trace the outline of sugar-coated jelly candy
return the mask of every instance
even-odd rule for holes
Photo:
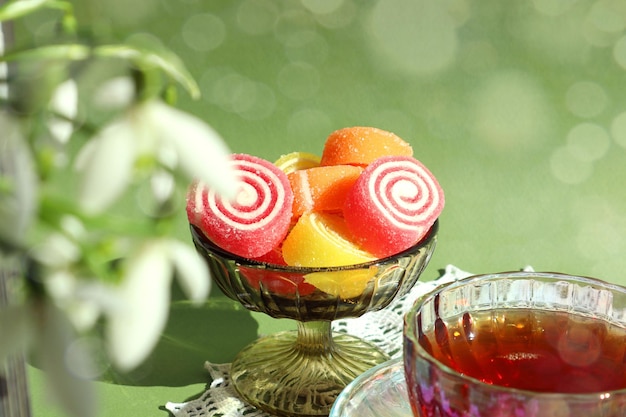
[[[242,275],[252,287],[259,290],[284,296],[305,296],[314,292],[316,287],[309,283],[305,282],[305,275],[268,269],[249,267],[241,265],[239,269]]]
[[[344,208],[345,221],[350,231],[357,239],[358,244],[365,250],[381,258],[395,254],[408,248],[419,241],[428,231],[444,207],[444,194],[438,182],[431,172],[420,161],[408,156],[388,156],[377,159],[365,169],[347,196]]]
[[[288,265],[312,267],[327,267],[351,265],[371,261],[377,258],[360,249],[350,241],[350,234],[343,220],[339,215],[317,212],[303,214],[288,234],[283,242],[282,249],[284,259]]]
[[[293,212],[294,219],[296,219],[305,212],[318,211],[341,211],[343,207],[348,190],[351,188],[363,170],[361,167],[346,165],[336,165],[332,166],[323,166],[300,170],[288,174],[288,178],[294,195]]]
[[[320,157],[314,154],[305,152],[291,152],[280,157],[274,164],[283,171],[288,174],[295,171],[315,167],[320,165]]]
[[[307,274],[304,278],[304,283],[312,286],[328,294],[345,299],[354,298],[360,296],[365,290],[367,285],[376,274],[379,266],[373,265],[366,269],[343,270],[331,271],[315,272]]]
[[[277,246],[268,252],[258,257],[251,258],[252,260],[260,262],[267,263],[275,265],[280,265],[284,266],[287,265],[282,255],[282,250],[280,246]]]
[[[327,137],[323,150],[320,165],[333,165],[344,164],[365,166],[382,156],[393,156],[397,155],[412,156],[413,152],[411,145],[393,133],[380,129],[372,127],[367,127],[357,126],[340,129],[333,132]]]
[[[305,282],[303,274],[279,270],[274,270],[271,265],[286,266],[282,253],[281,247],[277,246],[267,253],[259,257],[252,259],[257,261],[272,264],[266,268],[256,267],[251,267],[240,265],[239,270],[242,275],[253,288],[283,296],[305,296],[310,294],[315,291],[315,287],[311,284]]]
[[[293,194],[286,174],[268,161],[257,157],[245,154],[234,154],[231,159],[239,181],[239,188],[233,201],[221,197],[202,183],[193,184],[187,196],[187,213],[190,223],[199,227],[208,238],[225,250],[245,258],[257,258],[267,253],[280,244],[288,231],[291,219],[293,200]]]

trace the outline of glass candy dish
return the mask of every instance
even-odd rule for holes
[[[396,296],[402,296],[413,286],[428,263],[436,245],[438,228],[438,220],[422,240],[412,247],[394,256],[362,264],[338,267],[320,268],[297,267],[274,265],[242,258],[221,249],[208,240],[198,228],[191,226],[192,238],[199,253],[207,260],[214,281],[225,295],[239,302],[251,311],[261,312],[275,318],[287,318],[297,321],[297,330],[280,332],[257,339],[238,353],[231,366],[231,381],[244,400],[261,409],[278,416],[328,416],[334,402],[343,389],[359,375],[371,368],[389,360],[388,355],[369,343],[354,336],[331,332],[331,322],[336,319],[358,317],[369,311],[384,309]]]

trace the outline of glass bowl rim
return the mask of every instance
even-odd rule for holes
[[[480,281],[486,278],[509,279],[541,278],[546,280],[563,281],[587,284],[595,287],[600,286],[606,289],[616,290],[626,295],[626,287],[615,284],[596,278],[586,276],[555,272],[513,271],[471,275],[439,286],[419,296],[404,317],[404,324],[403,345],[406,346],[406,338],[410,340],[424,360],[445,374],[463,382],[477,386],[482,390],[487,389],[493,393],[510,394],[549,400],[568,398],[579,402],[592,400],[599,401],[608,401],[615,395],[626,396],[626,387],[614,390],[588,392],[584,393],[567,393],[545,392],[514,388],[493,384],[486,383],[476,378],[465,375],[442,363],[427,352],[416,339],[411,331],[416,325],[416,320],[411,320],[419,306],[444,290],[469,285],[476,281]],[[404,356],[405,366],[405,373],[407,365],[406,359]],[[604,396],[610,394],[609,398]]]
[[[190,224],[190,229],[194,243],[200,244],[203,249],[236,262],[240,266],[271,271],[305,274],[320,272],[345,271],[362,269],[392,262],[397,259],[417,252],[423,248],[431,244],[437,237],[439,228],[439,219],[436,219],[427,232],[416,244],[402,251],[390,256],[362,263],[341,266],[325,267],[312,267],[281,265],[270,263],[242,257],[222,249],[207,238],[198,227]]]
[[[403,372],[403,358],[399,355],[369,369],[356,377],[344,388],[333,404],[330,412],[329,417],[340,417],[339,412],[344,411],[349,406],[350,402],[354,399],[354,395],[362,388],[364,383],[369,382],[375,377],[395,371]],[[405,379],[404,374],[401,375],[402,379]]]

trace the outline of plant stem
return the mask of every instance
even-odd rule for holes
[[[28,417],[32,415],[31,411],[25,361],[23,354],[16,354],[9,357],[5,364],[0,363],[0,417]],[[0,310],[11,302],[12,292],[12,283],[19,274],[18,263],[9,259],[0,251]],[[4,22],[0,27],[0,55],[4,54],[6,48],[12,44],[13,38],[13,29],[10,22]],[[0,80],[8,80],[4,83],[0,82],[0,101],[7,102],[9,95],[9,88],[8,84],[9,74],[9,67],[7,63],[0,63]],[[0,0],[0,5],[4,4],[6,0]]]

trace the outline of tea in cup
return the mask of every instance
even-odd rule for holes
[[[552,273],[510,272],[469,277],[435,289],[419,298],[405,317],[404,340],[404,371],[412,410],[415,417],[497,417],[501,416],[556,417],[626,417],[626,288],[595,279]]]

